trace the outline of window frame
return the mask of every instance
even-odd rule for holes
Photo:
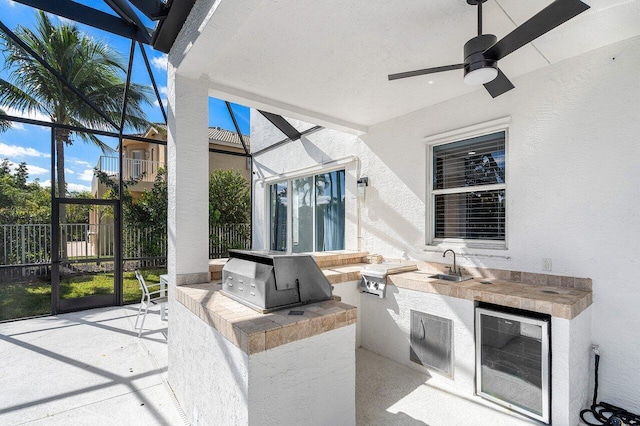
[[[293,181],[311,177],[315,186],[315,178],[317,175],[339,171],[343,171],[345,178],[345,198],[344,202],[345,206],[344,236],[344,240],[343,244],[346,250],[347,244],[347,229],[346,216],[348,211],[347,206],[349,202],[347,187],[346,188],[349,171],[348,165],[341,162],[331,166],[311,169],[297,173],[293,173],[284,178],[280,179],[269,180],[266,184],[265,196],[266,216],[267,220],[265,228],[267,231],[267,246],[270,251],[272,246],[271,231],[271,186],[283,183],[287,183],[287,218],[286,231],[287,235],[286,242],[286,250],[281,253],[293,254],[293,214],[292,195]],[[316,243],[316,210],[315,207],[312,211],[313,220],[312,245],[315,253]],[[314,205],[316,201],[315,190],[311,198]]]
[[[505,162],[505,183],[499,184],[484,185],[473,187],[475,191],[484,191],[500,189],[505,189],[505,200],[509,200],[508,194],[509,172],[509,132],[510,116],[495,120],[436,135],[425,138],[426,158],[426,171],[427,175],[425,200],[427,204],[425,218],[426,239],[424,244],[428,247],[448,246],[457,247],[465,247],[482,249],[507,250],[509,237],[509,202],[506,203],[504,223],[505,233],[504,240],[484,240],[457,238],[435,238],[435,199],[436,195],[473,192],[465,187],[433,190],[433,155],[434,147],[453,143],[494,133],[504,132],[505,144],[504,150]]]

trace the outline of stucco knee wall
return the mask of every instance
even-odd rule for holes
[[[591,316],[592,308],[589,307],[574,319],[570,320],[554,317],[551,324],[552,368],[551,374],[552,394],[551,412],[554,425],[574,426],[579,424],[579,412],[590,404],[591,391],[590,386],[590,377],[593,368],[591,346]]]
[[[361,346],[361,326],[362,322],[361,317],[361,294],[359,290],[360,281],[351,281],[333,285],[333,295],[341,297],[341,301],[349,305],[357,307],[356,337],[356,343],[355,347],[358,348]]]
[[[355,325],[346,326],[249,356],[179,303],[175,302],[171,306],[169,357],[169,383],[191,424],[198,425],[283,425],[355,425]]]
[[[474,392],[475,357],[474,334],[474,305],[471,301],[409,290],[388,285],[386,298],[382,299],[363,294],[361,299],[362,321],[362,347],[432,376],[429,383],[455,387],[459,392],[470,395]],[[410,326],[411,310],[414,310],[453,320],[453,346],[454,362],[453,381],[410,361]]]
[[[168,377],[168,381],[191,425],[204,425],[211,424],[210,419],[218,419],[220,425],[249,425],[248,406],[248,382],[249,356],[229,342],[218,332],[206,324],[180,303],[174,302],[170,307]]]

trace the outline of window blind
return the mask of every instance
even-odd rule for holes
[[[505,241],[505,201],[506,191],[505,168],[505,131],[485,135],[433,147],[433,183],[432,198],[434,213],[434,238],[439,239],[448,239]]]

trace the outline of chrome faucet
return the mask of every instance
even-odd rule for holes
[[[461,275],[460,271],[458,271],[456,263],[456,254],[452,249],[448,249],[443,252],[443,257],[446,257],[446,255],[449,251],[450,252],[453,254],[453,270],[450,274],[459,276]]]

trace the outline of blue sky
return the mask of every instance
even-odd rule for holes
[[[17,164],[24,161],[28,164],[30,182],[37,179],[44,185],[49,185],[51,165],[50,144],[50,131],[46,128],[15,123],[12,129],[4,133],[0,133],[0,159],[8,158],[11,162]],[[70,192],[90,189],[93,168],[102,154],[101,150],[77,139],[65,152],[66,178]],[[36,10],[10,0],[0,0],[1,21],[14,32],[18,25],[29,27],[35,23]],[[80,29],[95,38],[109,44],[122,55],[126,64],[130,47],[130,40],[87,26],[77,24]],[[147,46],[146,51],[152,66],[154,77],[166,106],[166,68],[167,56]],[[223,100],[209,98],[209,125],[236,131]],[[152,86],[141,53],[137,48],[132,73],[132,82]],[[241,131],[245,134],[249,134],[249,109],[239,105],[232,104]],[[157,100],[155,104],[146,108],[147,118],[153,122],[164,122]],[[78,2],[114,14],[102,0],[81,0]],[[117,147],[117,140],[112,138],[103,138],[104,142],[113,147]],[[3,66],[0,70],[0,77],[8,80],[8,72],[4,68],[4,60],[2,56]],[[1,105],[10,115],[25,115]],[[39,120],[50,121],[46,116],[30,116]],[[54,16],[51,20],[55,23],[67,21]],[[149,21],[145,21],[150,28],[154,25]]]

